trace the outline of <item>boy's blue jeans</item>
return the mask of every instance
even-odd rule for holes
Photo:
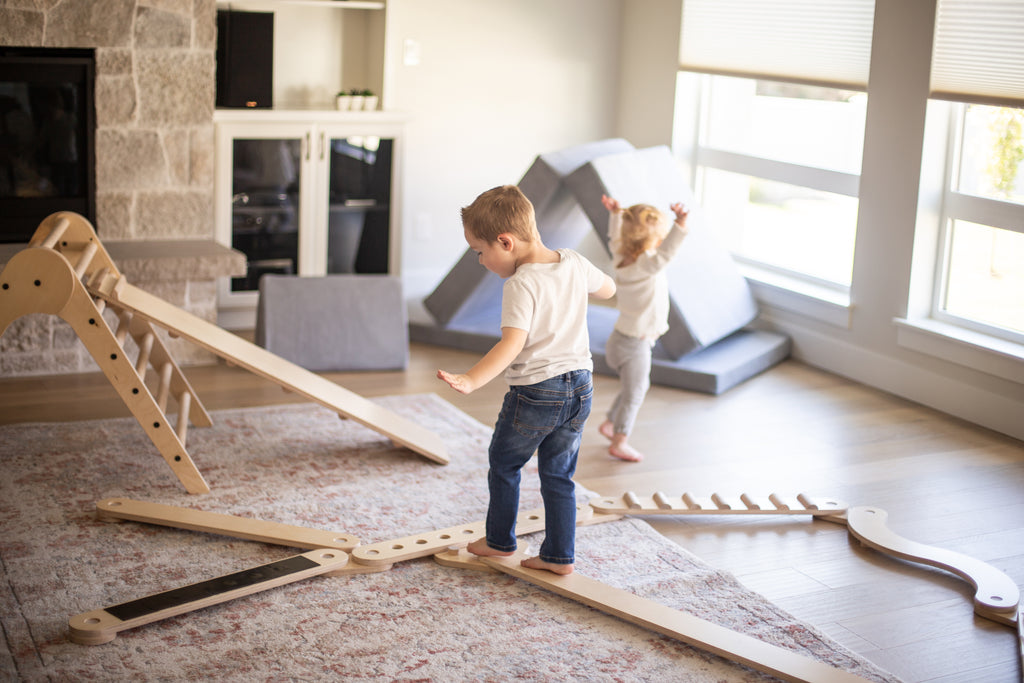
[[[505,396],[489,448],[489,468],[488,479],[490,498],[486,522],[486,536],[488,547],[508,553],[516,549],[515,523],[518,511],[521,470],[536,450],[545,514],[545,538],[538,557],[547,562],[557,564],[574,564],[576,509],[574,475],[584,424],[590,413],[593,390],[591,371],[574,370],[532,385],[511,386]]]

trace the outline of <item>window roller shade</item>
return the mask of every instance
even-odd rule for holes
[[[680,68],[684,70],[741,77],[788,81],[848,89],[866,90],[869,72],[874,6],[874,0],[684,0],[680,56]]]
[[[930,87],[931,97],[1001,106],[1024,107],[1024,0],[938,0]]]

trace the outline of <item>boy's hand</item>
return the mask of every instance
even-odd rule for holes
[[[620,211],[620,205],[618,201],[606,195],[602,195],[602,203],[607,210],[614,213]]]
[[[476,388],[468,375],[464,374],[454,374],[441,370],[437,370],[437,377],[447,383],[453,389],[463,394],[469,394]]]

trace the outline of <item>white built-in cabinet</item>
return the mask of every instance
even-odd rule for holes
[[[270,12],[274,14],[273,109],[216,109],[215,114],[215,232],[217,241],[246,253],[250,269],[246,278],[223,278],[218,284],[218,323],[229,329],[244,330],[254,327],[260,274],[285,273],[311,276],[345,272],[399,273],[400,235],[399,203],[404,124],[402,116],[386,110],[384,63],[387,8],[384,1],[217,0],[217,9]],[[380,111],[336,111],[334,94],[354,88],[369,88],[380,97]]]
[[[228,329],[251,329],[255,322],[259,277],[267,272],[310,276],[347,273],[400,273],[400,221],[398,203],[404,122],[400,116],[390,112],[289,111],[267,110],[217,110],[214,117],[216,134],[215,217],[217,241],[247,254],[248,276],[222,279],[218,284],[218,324]]]

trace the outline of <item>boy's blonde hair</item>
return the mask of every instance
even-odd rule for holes
[[[632,262],[646,251],[655,247],[664,238],[667,231],[667,221],[665,215],[655,207],[648,204],[636,204],[622,211],[622,222],[620,235],[614,250],[622,261]]]
[[[533,203],[515,185],[503,185],[488,190],[479,195],[469,206],[462,208],[461,217],[464,228],[475,237],[490,243],[495,242],[500,234],[509,233],[522,241],[533,241],[539,239]]]

